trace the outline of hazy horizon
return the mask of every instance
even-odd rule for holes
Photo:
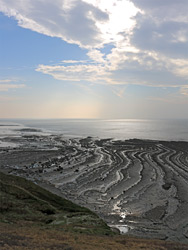
[[[186,0],[177,1],[173,0],[160,1],[150,0],[107,0],[62,0],[46,1],[38,0],[12,1],[0,0],[0,119],[7,119],[188,119],[188,5]]]

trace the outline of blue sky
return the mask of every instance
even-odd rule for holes
[[[148,0],[139,1],[135,0],[56,0],[52,1],[32,0],[0,0],[0,118],[133,118],[137,119],[180,118],[188,118],[188,5],[186,0],[177,1],[173,0],[162,1]]]

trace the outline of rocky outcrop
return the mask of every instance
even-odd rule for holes
[[[170,142],[139,140],[115,141],[110,139],[98,140],[89,137],[84,139],[70,139],[64,140],[59,137],[53,137],[51,144],[53,144],[56,149],[53,154],[53,158],[44,159],[26,166],[9,167],[9,171],[15,174],[21,175],[35,181],[43,181],[52,184],[62,192],[63,196],[75,202],[92,210],[102,217],[109,225],[129,234],[137,236],[188,242],[188,218],[187,214],[188,208],[188,142]],[[48,150],[45,145],[44,150]]]

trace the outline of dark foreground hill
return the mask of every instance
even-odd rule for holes
[[[4,250],[13,249],[64,249],[68,250],[75,249],[128,249],[159,249],[163,250],[168,249],[188,249],[187,245],[156,240],[149,240],[132,238],[115,234],[111,230],[98,216],[86,208],[81,207],[50,192],[38,186],[31,182],[20,177],[5,174],[0,172],[0,249]]]

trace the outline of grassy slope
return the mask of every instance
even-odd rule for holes
[[[44,226],[57,227],[62,229],[60,230],[75,232],[84,232],[86,231],[91,234],[104,234],[108,235],[112,233],[109,227],[100,219],[92,212],[86,208],[81,207],[50,192],[46,190],[23,178],[9,175],[2,174],[1,172],[0,177],[0,195],[1,199],[0,206],[0,213],[1,211],[0,220],[2,222],[17,223],[23,221],[32,222],[37,225]]]
[[[0,172],[0,228],[1,232],[0,239],[0,248],[3,249],[188,249],[188,247],[184,245],[179,245],[175,243],[168,243],[160,241],[128,238],[124,236],[118,236],[113,234],[108,226],[96,215],[88,209],[79,206],[58,196],[47,191],[31,182],[19,177],[4,174]]]

